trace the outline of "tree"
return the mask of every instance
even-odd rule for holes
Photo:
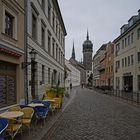
[[[91,73],[88,79],[88,86],[92,86],[93,78],[93,73]]]

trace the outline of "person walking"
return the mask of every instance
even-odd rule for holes
[[[82,81],[81,87],[82,87],[83,89],[84,85]]]
[[[70,83],[70,89],[72,89],[72,83]]]

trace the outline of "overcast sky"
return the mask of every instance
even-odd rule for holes
[[[66,41],[66,57],[68,60],[71,56],[73,41],[74,40],[76,55],[76,59],[80,61],[83,56],[82,51],[82,45],[85,39],[86,39],[87,29],[88,28],[90,40],[93,42],[93,55],[98,50],[101,45],[110,41],[113,41],[116,37],[120,35],[120,27],[128,21],[131,17],[132,16],[137,14],[137,12],[140,8],[140,0],[58,0],[59,2],[60,8],[66,28],[67,32]]]

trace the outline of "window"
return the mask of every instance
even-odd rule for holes
[[[116,72],[118,72],[118,70],[120,67],[120,61],[116,61]]]
[[[61,51],[59,47],[59,62],[61,62]]]
[[[0,61],[0,107],[3,107],[11,105],[16,104],[16,65],[2,61]]]
[[[125,48],[127,45],[127,38],[125,38]]]
[[[128,67],[130,64],[130,56],[128,56]]]
[[[131,33],[131,43],[133,43],[133,34],[135,33]]]
[[[56,43],[56,60],[58,60],[58,45]]]
[[[127,57],[125,57],[125,68],[127,65]]]
[[[124,67],[124,59],[122,59],[122,67]]]
[[[53,38],[52,45],[52,54],[54,58],[55,56],[55,40]]]
[[[140,52],[138,52],[138,62],[140,62]]]
[[[58,36],[60,42],[61,35],[60,37],[61,31],[60,27],[59,30],[59,38]]]
[[[61,65],[63,60],[62,59],[62,51],[61,54]]]
[[[37,19],[35,15],[33,13],[32,16],[32,38],[36,40],[37,40]]]
[[[131,64],[132,66],[134,62],[133,55],[131,55]]]
[[[138,75],[138,91],[140,91],[140,75]]]
[[[44,84],[45,80],[45,67],[46,66],[42,65],[42,84]]]
[[[41,5],[44,12],[45,12],[45,0],[42,0],[42,5]]]
[[[130,34],[128,37],[128,45],[130,45]]]
[[[48,68],[48,82],[50,85],[50,68]]]
[[[137,38],[140,39],[140,28],[138,28],[137,33]]]
[[[119,42],[116,46],[116,56],[118,56],[118,52],[120,51],[120,44]]]
[[[49,23],[51,20],[51,9],[49,5],[48,7],[48,17]]]
[[[120,84],[120,78],[118,77],[116,77],[116,89],[119,90]]]
[[[45,48],[45,31],[43,27],[42,28],[42,47]]]
[[[10,35],[8,36],[13,37],[13,29],[14,17],[12,15],[7,12],[5,12],[5,34]]]
[[[49,33],[48,36],[48,53],[51,54],[51,37]]]
[[[120,68],[120,61],[118,61],[118,68]]]
[[[124,40],[122,40],[122,48],[124,48]]]
[[[55,27],[55,16],[53,12],[52,17],[52,24],[54,31],[55,29],[54,30]]]
[[[56,19],[56,35],[57,37],[58,28],[58,24]]]

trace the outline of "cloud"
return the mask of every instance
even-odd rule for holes
[[[123,0],[125,1],[119,0],[58,0],[59,3],[63,18],[64,22],[66,26],[67,34],[68,34],[66,38],[66,58],[70,58],[71,56],[71,52],[74,38],[75,42],[76,57],[79,61],[80,60],[82,56],[82,44],[86,38],[86,31],[88,27],[90,38],[94,45],[94,49],[93,47],[94,54],[101,45],[109,41],[113,41],[117,36],[119,36],[120,31],[120,27],[127,22],[130,17],[137,14],[137,12],[140,8],[140,0]]]

